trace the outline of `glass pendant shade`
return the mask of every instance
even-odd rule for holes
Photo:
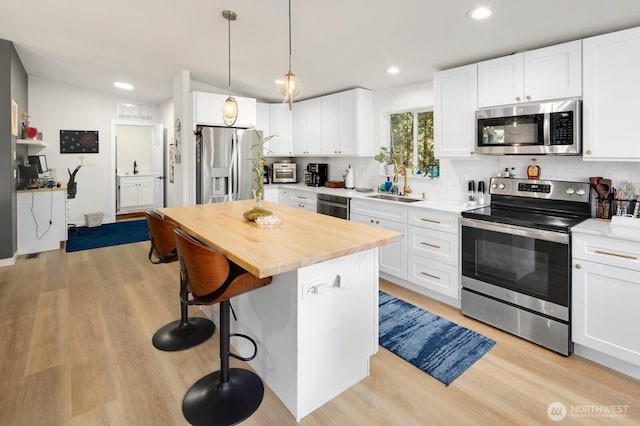
[[[299,95],[302,88],[302,84],[300,79],[290,71],[284,75],[282,84],[280,87],[280,94],[284,97],[284,101],[288,103],[291,111],[293,104],[293,99]]]
[[[238,106],[236,101],[233,97],[229,96],[224,102],[222,110],[223,121],[226,126],[232,126],[236,121],[238,113]]]

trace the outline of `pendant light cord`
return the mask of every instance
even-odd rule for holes
[[[231,56],[230,37],[230,24],[231,20],[229,19],[228,19],[228,96],[230,96],[230,81],[231,61]]]
[[[292,27],[291,21],[292,23],[291,16],[291,0],[288,1],[289,8],[289,12],[288,16],[289,22],[289,73],[291,73],[291,66],[292,46],[292,39],[291,32],[292,34],[291,25]]]

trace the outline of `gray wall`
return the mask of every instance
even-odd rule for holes
[[[17,251],[16,181],[14,177],[14,171],[22,160],[27,154],[27,148],[23,146],[16,147],[16,137],[11,134],[11,99],[15,100],[18,106],[18,117],[20,122],[20,114],[24,111],[28,111],[28,77],[23,65],[12,43],[8,41],[0,39],[0,218],[10,218],[10,226],[0,226],[0,259],[12,258]],[[17,155],[14,162],[14,151]]]

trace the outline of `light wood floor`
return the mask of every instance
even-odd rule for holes
[[[148,242],[70,253],[62,251],[47,252],[34,259],[19,258],[14,266],[0,269],[0,425],[186,425],[181,410],[182,399],[187,389],[200,377],[218,368],[218,334],[197,348],[175,353],[160,352],[152,347],[149,339],[159,327],[179,316],[177,264],[151,265],[147,259]],[[625,417],[567,418],[561,424],[640,424],[640,381],[632,379],[575,356],[566,358],[462,316],[457,310],[383,281],[380,287],[387,292],[495,339],[497,345],[448,387],[381,348],[371,363],[371,376],[304,418],[301,425],[385,425],[552,424],[547,415],[547,406],[554,401],[562,402],[567,408],[593,406],[627,406]],[[246,425],[295,425],[295,420],[268,387],[262,405]],[[201,314],[197,308],[191,307],[191,314]],[[232,366],[244,363],[231,359]]]

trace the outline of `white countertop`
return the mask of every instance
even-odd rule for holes
[[[425,200],[421,199],[421,193],[412,193],[405,197],[420,200],[412,203],[402,203],[397,201],[393,201],[369,198],[372,201],[397,205],[403,205],[409,207],[417,207],[459,214],[463,211],[474,209],[483,206],[479,205],[469,205],[465,202],[432,198],[428,197]],[[354,198],[368,199],[367,197],[373,195],[387,193],[374,190],[373,192],[359,192],[354,189],[319,187],[308,186],[304,184],[268,184],[269,187],[287,188],[319,194],[324,194]]]
[[[631,219],[631,223],[620,223],[616,218],[612,221],[600,219],[589,219],[576,226],[572,227],[572,233],[577,234],[592,235],[601,237],[612,238],[631,241],[640,242],[640,219]]]

